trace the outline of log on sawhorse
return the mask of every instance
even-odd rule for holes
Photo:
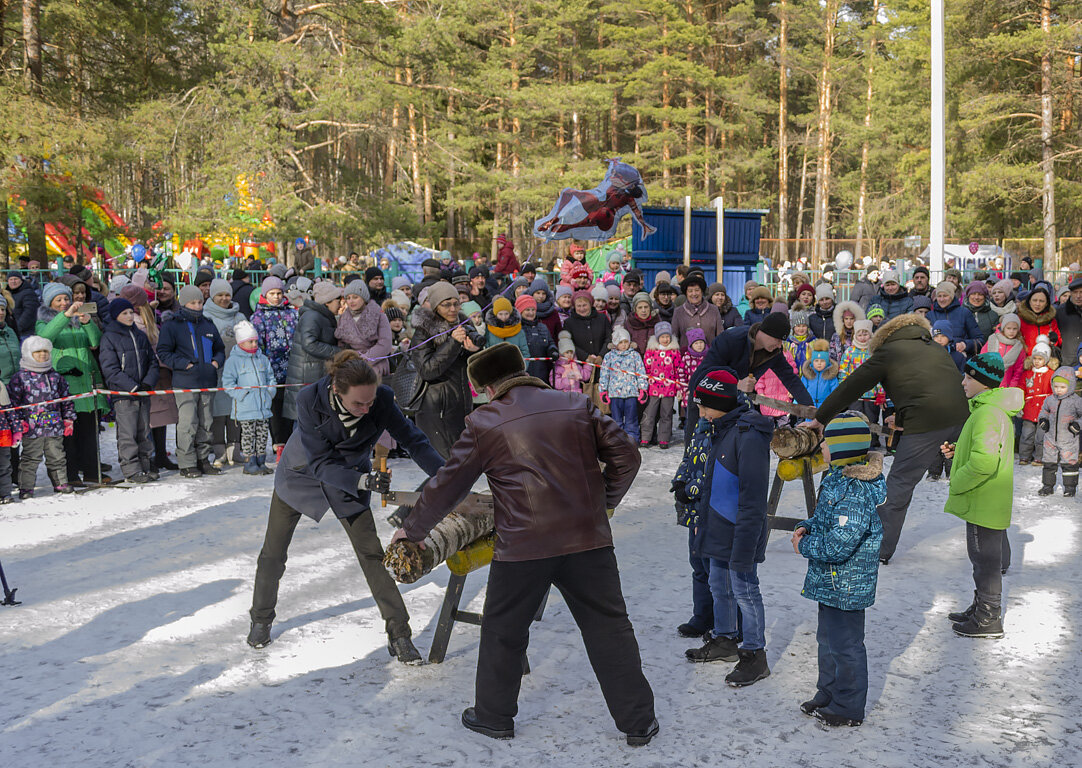
[[[429,663],[441,663],[445,658],[451,634],[456,622],[480,626],[484,616],[480,613],[460,610],[460,606],[466,575],[452,572],[449,579],[442,608],[437,623],[428,659]],[[547,592],[533,620],[540,621],[547,603],[548,595]],[[523,672],[528,675],[530,671],[528,659],[523,655]]]
[[[778,530],[793,531],[798,523],[813,516],[816,505],[816,493],[813,475],[817,459],[821,462],[821,457],[801,457],[782,461],[787,463],[784,468],[781,461],[775,474],[769,494],[767,512],[770,530]],[[778,516],[777,512],[783,490],[784,483],[791,478],[792,471],[786,472],[782,470],[793,470],[796,462],[803,464],[799,469],[798,479],[802,482],[807,513],[805,517],[797,518]]]

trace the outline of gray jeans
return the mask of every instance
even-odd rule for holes
[[[921,434],[908,434],[903,432],[886,481],[886,501],[877,508],[884,529],[879,558],[888,559],[894,555],[916,484],[921,480],[943,442],[956,442],[962,426],[953,426]]]
[[[671,442],[672,436],[673,413],[674,397],[668,397],[650,396],[643,409],[640,421],[640,441],[646,443],[650,441],[656,423],[658,432],[657,437],[659,443],[667,444]]]
[[[19,490],[33,490],[36,483],[36,475],[38,466],[44,455],[47,473],[54,487],[68,483],[66,460],[62,437],[23,437],[19,466]]]
[[[1036,463],[1042,463],[1044,453],[1043,448],[1045,436],[1045,431],[1039,428],[1036,422],[1022,420],[1018,453],[1020,461],[1032,461]]]
[[[118,456],[121,469],[125,478],[129,479],[135,475],[148,470],[153,466],[153,457],[154,449],[150,434],[149,418],[150,414],[150,402],[147,397],[128,399],[118,399],[114,401]]]
[[[178,408],[178,420],[176,431],[177,463],[181,469],[195,468],[208,459],[211,449],[212,404],[214,393],[177,393],[175,396]]]

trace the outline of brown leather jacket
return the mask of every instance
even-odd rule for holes
[[[480,475],[485,473],[493,496],[497,537],[494,560],[520,561],[546,558],[613,546],[606,509],[615,507],[628,491],[641,463],[639,452],[627,434],[611,419],[601,414],[583,394],[552,390],[538,380],[524,375],[503,383],[490,403],[473,411],[445,466],[429,481],[403,528],[410,541],[422,541],[431,529],[465,498]]]

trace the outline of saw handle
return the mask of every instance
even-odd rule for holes
[[[387,456],[381,456],[379,460],[379,468],[380,472],[384,473],[388,473],[387,464]],[[381,507],[384,508],[387,506],[386,496],[381,494]]]

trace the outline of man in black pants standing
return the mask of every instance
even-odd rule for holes
[[[521,353],[514,345],[502,343],[471,356],[467,371],[475,390],[486,392],[491,402],[473,411],[445,466],[428,483],[408,519],[392,538],[422,542],[431,529],[463,500],[483,472],[493,493],[497,537],[484,606],[476,681],[475,705],[462,712],[462,724],[469,729],[497,739],[512,738],[530,623],[552,585],[557,586],[576,621],[612,717],[631,747],[646,745],[658,731],[652,691],[642,671],[637,639],[626,612],[608,519],[631,485],[641,461],[637,448],[613,420],[601,414],[583,394],[556,391],[526,373]]]

